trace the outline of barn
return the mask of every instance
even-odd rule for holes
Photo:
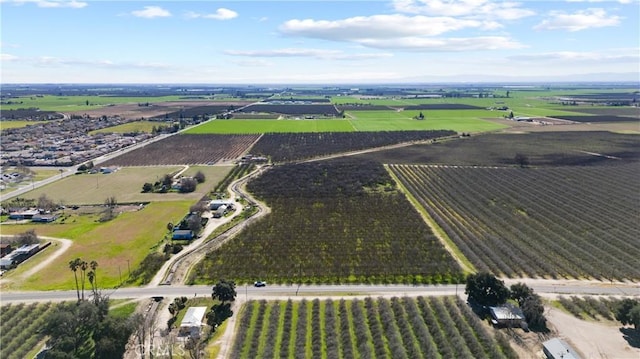
[[[179,331],[180,335],[188,335],[192,337],[199,337],[202,326],[205,325],[204,320],[205,314],[208,307],[189,307],[182,320],[180,326]]]
[[[508,303],[503,305],[493,307],[489,307],[489,312],[491,316],[491,320],[492,324],[497,326],[512,327],[526,327],[526,320],[523,313],[521,309],[511,304]]]

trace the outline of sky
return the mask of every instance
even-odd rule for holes
[[[552,80],[579,79],[604,81],[617,80],[640,81],[640,0],[360,0],[342,1],[308,0],[214,1],[0,0],[0,80],[4,83],[156,83],[263,84],[402,83],[459,81]]]

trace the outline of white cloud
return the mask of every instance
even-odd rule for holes
[[[395,39],[379,39],[365,40],[361,42],[362,45],[375,48],[388,49],[395,49],[409,51],[419,51],[444,52],[490,50],[509,49],[517,49],[527,47],[519,43],[506,37],[496,36],[486,36],[482,37],[456,38],[433,38],[407,37]]]
[[[307,57],[328,60],[360,60],[390,57],[394,55],[387,53],[365,53],[347,54],[339,50],[310,49],[302,48],[284,48],[286,49],[264,50],[226,50],[225,54],[235,56],[258,57]]]
[[[145,6],[143,10],[136,10],[131,12],[132,15],[137,17],[146,18],[169,17],[172,15],[169,11],[158,6]]]
[[[0,0],[0,2],[5,3],[13,3],[19,5],[30,3],[42,8],[84,8],[89,4],[86,2],[74,0]]]
[[[307,19],[303,20],[293,19],[282,24],[278,29],[285,35],[297,36],[336,41],[352,42],[367,47],[382,49],[402,49],[412,51],[447,51],[511,49],[524,47],[520,43],[507,37],[501,36],[483,36],[463,38],[433,38],[447,32],[472,28],[487,30],[498,28],[502,26],[496,22],[467,19],[459,19],[448,17],[409,16],[397,14],[395,15],[378,15],[366,17],[355,17],[333,21]]]
[[[549,13],[550,18],[543,21],[533,28],[537,30],[565,30],[573,32],[594,28],[606,27],[611,26],[615,26],[619,24],[621,19],[619,16],[609,16],[605,10],[601,8],[591,8],[589,9],[577,11],[576,13],[570,14],[560,11],[553,11]]]
[[[498,23],[475,20],[457,19],[450,17],[407,16],[396,14],[392,15],[361,16],[332,21],[307,19],[303,20],[294,19],[287,21],[279,27],[281,32],[288,35],[310,37],[338,41],[356,41],[364,39],[381,38],[394,38],[408,36],[433,36],[452,31],[470,28],[491,28],[500,27]]]
[[[9,54],[3,54],[5,53],[1,54],[0,55],[0,61],[15,61],[20,59],[17,56]]]
[[[48,8],[82,8],[87,7],[88,3],[74,0],[68,1],[43,0],[40,0],[35,2],[39,7]]]
[[[187,12],[185,17],[192,18],[200,18],[220,20],[229,20],[238,17],[238,13],[232,10],[224,8],[218,8],[215,13],[208,14],[204,14],[193,12]]]
[[[449,16],[473,18],[512,20],[534,15],[536,13],[530,9],[522,8],[520,2],[502,1],[498,2],[490,0],[393,0],[393,6],[396,11],[415,14],[422,14],[434,16]]]

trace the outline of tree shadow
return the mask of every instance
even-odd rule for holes
[[[629,327],[622,327],[618,330],[623,334],[623,338],[628,342],[630,346],[637,348],[640,348],[640,331]]]

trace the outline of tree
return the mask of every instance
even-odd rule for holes
[[[162,179],[162,185],[166,187],[168,189],[170,189],[173,183],[173,177],[169,174],[165,174],[163,178]]]
[[[521,283],[517,283],[510,286],[510,298],[517,301],[519,306],[522,307],[526,299],[530,296],[534,294],[534,291],[525,284]]]
[[[30,245],[39,243],[39,240],[37,235],[34,229],[31,229],[27,231],[16,235],[15,234],[14,239],[15,243],[20,246],[25,245]]]
[[[101,218],[102,221],[108,221],[114,218],[115,216],[115,210],[117,206],[117,201],[115,197],[111,196],[106,199],[104,203],[105,207],[106,207]]]
[[[465,292],[469,297],[471,299],[481,305],[492,306],[505,303],[509,296],[509,289],[503,284],[505,283],[489,273],[485,272],[475,274],[471,274],[467,276]]]
[[[147,193],[152,192],[153,188],[153,184],[147,182],[143,184],[142,191],[143,193]]]
[[[225,320],[233,315],[233,311],[230,308],[230,304],[228,303],[226,304],[217,304],[212,306],[211,311],[207,315],[206,319],[209,326],[211,326],[214,332]]]
[[[196,190],[197,184],[198,182],[193,178],[182,178],[180,185],[180,192],[183,193],[188,193],[193,192]]]
[[[38,199],[37,203],[37,207],[40,209],[47,211],[55,210],[57,206],[56,205],[53,200],[50,199],[46,194],[42,194]]]
[[[620,321],[624,325],[634,325],[636,330],[640,330],[640,301],[634,299],[626,298],[620,301],[615,311],[615,316],[616,320]]]
[[[97,290],[98,286],[97,281],[97,271],[98,263],[94,260],[92,260],[89,264],[91,270],[88,274],[88,278],[92,287],[92,293],[93,291],[94,300],[97,296]]]
[[[221,301],[222,305],[224,305],[226,301],[234,301],[237,295],[236,290],[235,291],[236,285],[234,281],[220,280],[217,284],[213,286],[212,294],[212,298]]]
[[[513,111],[510,111],[508,118],[511,119],[515,118],[514,117]]]
[[[187,218],[187,228],[197,234],[198,233],[202,230],[202,220],[200,214],[196,213],[194,213]]]
[[[80,296],[79,285],[77,275],[77,270],[80,265],[81,261],[80,257],[75,259],[69,262],[69,268],[74,272],[74,276],[77,294],[77,298],[79,302],[80,300]]]
[[[524,299],[524,300],[521,306],[522,311],[529,326],[531,328],[535,330],[546,330],[546,319],[544,316],[544,306],[542,301],[539,295],[532,293]]]
[[[82,260],[81,260],[79,264],[80,269],[82,270],[81,277],[81,297],[83,301],[85,298],[84,293],[85,289],[85,285],[86,271],[88,268],[88,264],[86,261]]]
[[[194,175],[194,179],[198,182],[196,183],[201,183],[205,182],[205,178],[206,180],[204,173],[200,171],[196,171],[198,172]]]
[[[67,305],[56,312],[52,316],[46,323],[43,329],[44,334],[50,337],[47,342],[52,351],[73,354],[74,358],[90,357],[91,353],[86,352],[87,348],[86,344],[90,339],[94,329],[98,324],[100,320],[97,306],[89,302],[79,302],[81,303]]]

